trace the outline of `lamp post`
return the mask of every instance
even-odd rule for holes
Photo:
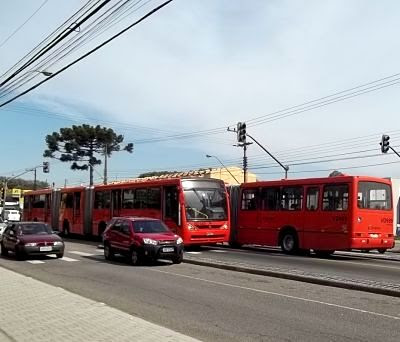
[[[209,158],[213,158],[217,159],[217,160],[225,169],[232,177],[239,185],[240,183],[236,178],[229,170],[222,162],[218,157],[213,155],[208,155],[207,153],[206,157]]]

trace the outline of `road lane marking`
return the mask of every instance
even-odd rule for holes
[[[221,253],[225,253],[228,252],[224,250],[214,249],[216,250],[210,249],[209,252]]]
[[[162,273],[174,276],[177,276],[185,278],[217,285],[245,290],[285,298],[300,301],[323,305],[337,308],[371,315],[376,316],[387,318],[395,320],[400,320],[400,317],[375,312],[352,307],[344,306],[337,304],[331,303],[300,297],[258,289],[237,285],[221,282],[206,279],[202,278],[185,275],[177,273],[165,271],[154,269],[148,269],[149,271]]]
[[[202,252],[192,251],[188,251],[184,253],[197,255],[199,254],[202,254]]]
[[[77,251],[69,251],[68,253],[74,254],[86,257],[92,256],[96,255],[95,254],[83,252]]]
[[[64,257],[59,259],[60,260],[70,262],[75,262],[79,261],[79,260],[67,257]]]
[[[36,260],[27,260],[28,263],[35,264],[41,264],[46,263],[44,261]]]

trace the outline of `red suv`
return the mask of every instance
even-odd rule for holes
[[[138,264],[143,259],[153,260],[160,259],[169,259],[175,264],[180,264],[183,260],[183,242],[182,238],[172,232],[161,220],[149,218],[137,217],[115,217],[107,227],[103,235],[104,243],[104,255],[107,260],[112,260],[115,254],[121,254],[129,256],[130,263],[134,265]]]

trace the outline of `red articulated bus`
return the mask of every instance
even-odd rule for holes
[[[36,220],[50,223],[54,229],[58,229],[66,235],[70,234],[90,236],[101,236],[112,217],[142,216],[161,219],[171,230],[182,237],[185,245],[212,244],[229,241],[230,229],[230,212],[228,202],[228,195],[223,181],[215,179],[193,178],[189,179],[181,178],[162,178],[158,179],[141,179],[104,185],[96,185],[92,187],[81,187],[34,191],[27,193],[25,199],[24,219],[30,221]],[[44,193],[47,198],[39,205],[37,201]]]
[[[274,246],[280,246],[283,251],[291,254],[313,250],[317,255],[330,255],[336,250],[349,250],[353,249],[364,250],[378,249],[381,254],[394,246],[393,217],[391,182],[385,179],[359,176],[339,176],[337,177],[291,180],[265,181],[243,184],[239,187],[231,187],[232,224],[230,241],[232,245],[252,244]]]

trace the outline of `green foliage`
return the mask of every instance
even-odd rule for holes
[[[157,176],[172,174],[179,172],[177,171],[151,171],[153,172],[148,172],[140,174],[138,177],[139,178],[143,178]]]
[[[98,125],[94,126],[84,124],[79,126],[74,125],[70,128],[61,128],[59,132],[54,132],[46,136],[46,140],[47,148],[44,152],[43,156],[47,158],[56,158],[63,162],[71,162],[71,170],[87,170],[89,167],[91,172],[90,177],[92,185],[92,169],[90,166],[100,165],[101,161],[97,156],[106,154],[110,157],[114,151],[115,152],[123,150],[132,153],[133,149],[133,144],[129,143],[122,148],[121,145],[124,139],[123,135],[118,135],[110,128],[102,127]]]
[[[34,187],[33,180],[26,180],[18,178],[17,179],[13,179],[7,182],[7,185],[8,189],[17,188],[25,190],[33,190]],[[37,181],[37,189],[41,189],[50,187],[48,183],[43,181]],[[5,177],[0,177],[0,182],[2,185],[5,180],[6,180]]]

